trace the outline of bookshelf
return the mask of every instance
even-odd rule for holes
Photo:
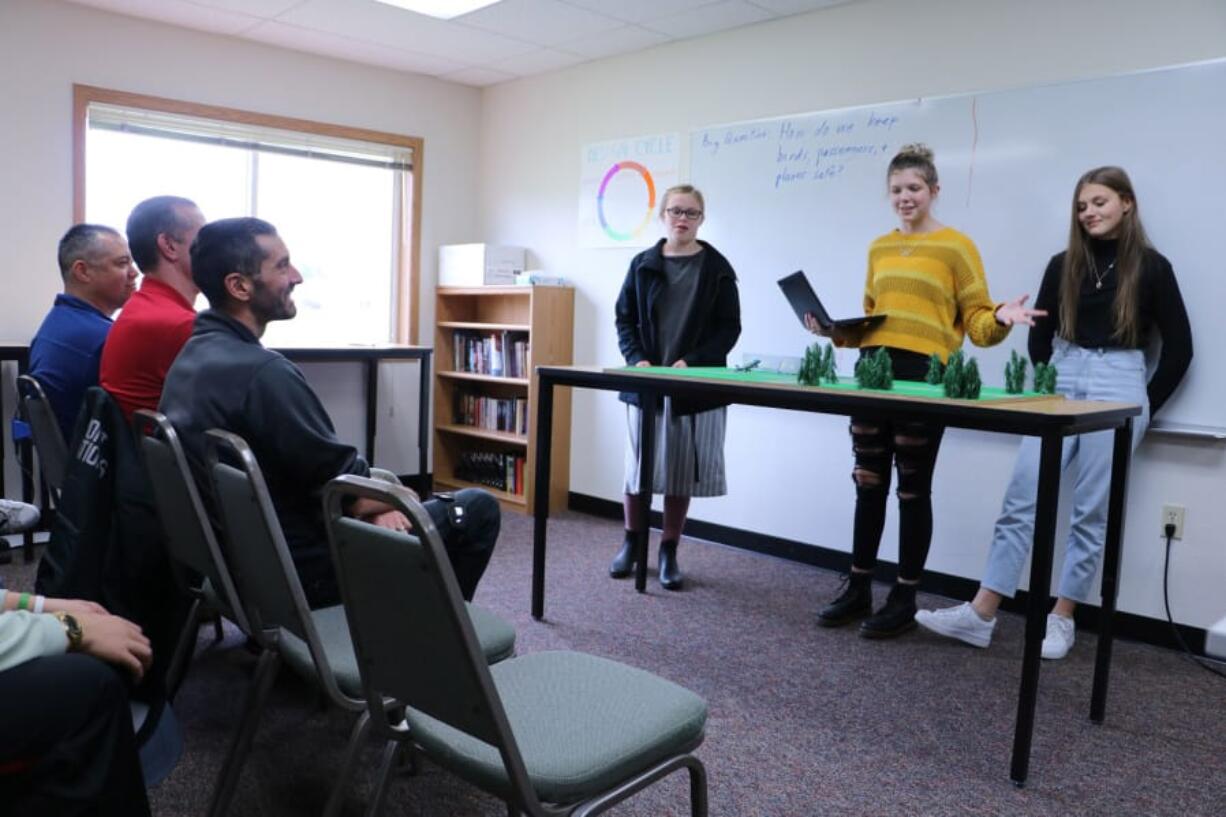
[[[532,508],[534,458],[536,445],[534,403],[537,382],[532,370],[538,365],[567,365],[572,363],[574,290],[569,287],[536,285],[524,286],[440,287],[436,290],[434,422],[434,483],[444,489],[484,487],[507,508],[525,513]],[[568,493],[571,407],[569,390],[559,390],[554,399],[550,497],[551,507],[564,507]]]

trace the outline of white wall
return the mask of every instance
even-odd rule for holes
[[[29,340],[60,286],[55,263],[55,244],[72,221],[71,85],[75,83],[423,137],[422,292],[432,293],[438,244],[476,240],[470,207],[477,194],[476,152],[481,99],[477,88],[295,52],[248,41],[196,32],[52,0],[0,0],[0,231],[0,246],[6,248],[0,270],[0,340]],[[416,473],[417,374],[414,365],[383,366],[379,458],[387,468]],[[341,436],[361,445],[364,419],[360,370],[308,367],[336,420]],[[427,296],[422,302],[422,338],[428,342],[434,302]],[[14,486],[15,470],[8,468],[6,486]],[[5,392],[5,405],[12,407],[12,394]]]
[[[483,98],[480,153],[481,205],[486,241],[529,246],[538,266],[573,280],[577,286],[575,356],[579,364],[620,365],[612,319],[613,303],[632,250],[581,250],[575,245],[580,147],[585,143],[638,134],[680,132],[718,123],[884,101],[1066,81],[1226,56],[1226,4],[1212,0],[1111,0],[1010,2],[1006,0],[868,0],[487,88]],[[1120,609],[1152,617],[1162,617],[1159,509],[1166,500],[1188,505],[1187,526],[1171,569],[1175,618],[1203,628],[1220,618],[1225,608],[1220,584],[1226,576],[1226,510],[1218,504],[1226,477],[1226,448],[1150,437],[1138,452],[1132,474]],[[728,442],[730,497],[694,502],[692,517],[848,551],[853,497],[845,422],[834,418],[811,418],[801,439],[747,439],[737,434],[738,420],[754,409],[734,408]],[[935,489],[937,524],[930,568],[977,579],[1016,444],[1013,439],[951,430],[944,446]],[[572,447],[571,490],[610,499],[619,499],[624,420],[621,408],[610,394],[579,392],[574,401],[574,438],[591,442]],[[891,521],[881,556],[895,559],[896,545]],[[753,259],[733,259],[746,286]],[[1198,365],[1210,365],[1211,350],[1203,350]],[[882,229],[893,225],[883,202]]]

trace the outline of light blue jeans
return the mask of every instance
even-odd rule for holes
[[[1058,596],[1082,603],[1088,600],[1104,547],[1110,484],[1114,431],[1101,431],[1064,439],[1060,464],[1063,472],[1076,457],[1073,508]],[[1086,349],[1056,338],[1051,362],[1058,369],[1057,392],[1071,399],[1116,401],[1142,405],[1144,412],[1133,420],[1132,445],[1134,452],[1149,423],[1145,360],[1142,350]],[[1041,441],[1037,436],[1023,439],[996,525],[982,587],[1012,598],[1033,542]]]

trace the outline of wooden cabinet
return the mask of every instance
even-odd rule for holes
[[[507,508],[526,512],[532,508],[534,484],[536,378],[533,373],[536,365],[568,365],[572,363],[574,298],[573,287],[537,286],[438,288],[436,304],[434,418],[434,482],[442,488],[482,487],[489,491]],[[550,501],[553,508],[565,507],[569,486],[570,390],[558,390],[554,402]]]

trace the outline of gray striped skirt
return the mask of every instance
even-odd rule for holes
[[[657,413],[653,478],[653,493],[675,496],[706,497],[721,496],[727,493],[725,473],[724,450],[727,411],[726,407],[679,417],[673,416],[671,398],[663,399],[663,411]],[[627,405],[627,437],[624,492],[637,495],[639,487],[639,473],[638,464],[640,412],[637,406]]]

